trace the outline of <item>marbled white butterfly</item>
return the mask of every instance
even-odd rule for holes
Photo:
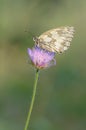
[[[72,40],[74,32],[74,27],[72,27],[66,26],[68,27],[63,27],[52,29],[46,32],[45,32],[38,37],[33,38],[34,42],[35,40],[35,45],[36,45],[41,48],[47,50],[51,52],[60,53],[62,53],[69,48],[71,40]]]

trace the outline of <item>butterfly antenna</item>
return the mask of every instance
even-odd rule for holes
[[[24,32],[28,32],[26,33],[30,34],[31,37],[35,37],[35,36],[32,32],[28,30],[24,30]]]

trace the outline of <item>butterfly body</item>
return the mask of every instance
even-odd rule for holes
[[[48,30],[50,31],[45,32],[38,37],[37,36],[34,40],[36,45],[43,49],[47,50],[51,52],[60,53],[62,53],[69,48],[71,40],[72,40],[74,32],[74,27],[68,27],[70,26],[66,27],[62,27],[54,29]]]

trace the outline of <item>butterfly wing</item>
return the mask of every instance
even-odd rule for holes
[[[49,51],[59,53],[61,53],[68,49],[70,45],[71,39],[72,41],[74,31],[74,27],[61,27],[59,28],[53,29],[43,33],[43,34],[38,37],[38,40],[37,45],[42,48]]]

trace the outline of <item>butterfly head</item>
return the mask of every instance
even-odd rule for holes
[[[37,46],[39,42],[39,40],[37,36],[36,35],[34,38],[33,36],[33,41],[34,41]]]

